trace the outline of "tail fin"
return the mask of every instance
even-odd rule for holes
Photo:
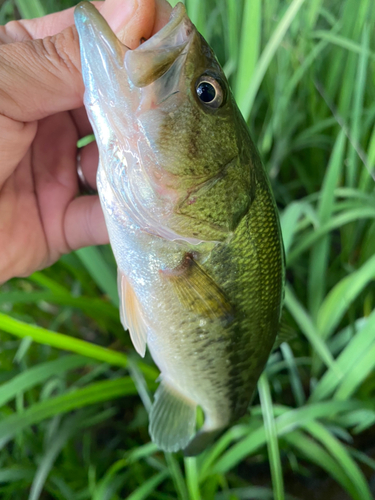
[[[203,427],[194,437],[184,449],[184,455],[188,457],[197,455],[204,451],[214,440],[217,436],[223,430],[221,429],[209,430],[205,431]]]

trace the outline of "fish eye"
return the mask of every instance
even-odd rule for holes
[[[212,77],[208,75],[203,75],[198,79],[195,87],[198,98],[202,104],[211,108],[215,109],[219,108],[222,104],[224,100],[224,94],[223,89],[219,81]]]

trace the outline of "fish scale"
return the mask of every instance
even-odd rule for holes
[[[119,41],[94,6],[86,2],[76,6],[75,18],[80,39],[86,108],[96,136],[100,154],[97,184],[113,251],[118,265],[121,321],[130,334],[136,350],[143,356],[147,347],[161,372],[159,385],[150,414],[150,435],[160,448],[166,451],[184,450],[186,455],[195,455],[205,449],[220,431],[246,413],[259,377],[274,343],[279,325],[283,298],[284,276],[284,256],[278,215],[268,179],[244,121],[236,105],[225,77],[212,51],[190,21],[182,4],[175,6],[168,25],[132,52]],[[197,405],[203,409],[205,416],[204,426],[196,434],[195,417]]]

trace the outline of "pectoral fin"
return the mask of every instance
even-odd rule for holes
[[[118,269],[118,286],[120,301],[120,317],[123,327],[129,331],[132,342],[137,352],[143,357],[144,357],[146,349],[147,331],[147,326],[142,311],[141,307],[132,287],[124,274]]]
[[[220,318],[230,320],[233,316],[233,309],[222,289],[216,283],[194,259],[191,254],[186,254],[184,261],[176,269],[162,271],[163,276],[170,281],[180,302],[188,309],[196,313],[213,319]]]

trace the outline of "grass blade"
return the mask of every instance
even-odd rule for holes
[[[69,336],[51,331],[16,320],[0,312],[0,330],[10,333],[20,338],[29,336],[36,342],[54,347],[60,349],[72,352],[118,366],[127,367],[127,356],[121,353],[102,347],[90,343],[82,340],[73,338]]]
[[[77,355],[70,355],[68,356],[64,356],[56,360],[40,364],[30,368],[12,378],[9,382],[3,383],[0,387],[0,407],[4,405],[18,394],[23,392],[43,382],[54,375],[61,375],[70,370],[73,370],[79,367],[86,366],[92,362],[88,358]]]
[[[341,372],[335,363],[334,359],[327,346],[320,336],[312,320],[293,294],[291,287],[287,286],[285,293],[285,304],[299,326],[302,332],[310,342],[311,346],[316,352],[327,367],[332,368],[338,376],[341,375]]]
[[[350,456],[344,445],[343,445],[322,425],[316,422],[307,424],[305,427],[311,435],[324,445],[344,471],[347,477],[352,483],[356,491],[351,490],[350,492],[352,495],[354,500],[372,500],[373,498],[365,478],[358,466]]]
[[[39,500],[43,487],[49,473],[54,463],[66,442],[77,430],[79,424],[83,417],[82,415],[77,415],[67,420],[61,428],[59,428],[53,440],[49,443],[46,451],[38,465],[38,467],[32,483],[28,500]]]
[[[346,142],[345,135],[342,130],[336,141],[325,175],[317,210],[319,221],[319,225],[323,225],[329,221],[332,215],[335,201],[335,190],[338,186],[342,173],[344,150]],[[326,287],[326,280],[325,278],[329,261],[329,248],[330,240],[328,234],[315,244],[312,250],[310,261],[310,268],[314,271],[310,273],[309,286],[309,305],[312,312],[312,317],[316,318],[317,313],[325,295]]]
[[[319,311],[317,322],[320,334],[325,339],[329,338],[332,334],[343,316],[347,310],[349,306],[371,281],[375,279],[375,254],[364,264],[359,269],[341,280],[330,292],[325,299]]]
[[[253,73],[253,77],[245,96],[240,100],[238,102],[239,107],[246,120],[248,120],[255,98],[265,74],[272,59],[290,25],[303,4],[305,0],[293,0],[282,18],[263,51],[255,69]]]
[[[342,377],[337,377],[336,373],[333,373],[331,369],[327,371],[317,384],[312,393],[309,400],[311,402],[316,402],[330,396],[344,380],[349,380],[351,371],[358,366],[361,372],[363,358],[366,357],[375,339],[375,311],[367,319],[361,328],[355,335],[338,357],[336,362],[342,371]],[[352,382],[358,381],[357,376]],[[362,378],[360,372],[358,377]]]
[[[189,457],[184,459],[185,466],[185,470],[187,486],[191,500],[202,500],[200,492],[198,475],[197,464],[197,459],[194,457]]]
[[[271,394],[268,381],[264,372],[260,378],[258,384],[258,389],[264,421],[264,426],[266,434],[268,452],[271,471],[272,482],[275,500],[284,500],[285,496],[282,469],[277,435],[275,422],[273,412]]]
[[[352,484],[346,474],[333,458],[329,454],[325,449],[314,440],[308,437],[301,431],[295,431],[286,435],[283,439],[295,448],[305,457],[311,462],[317,465],[327,472],[327,474],[334,478],[345,490],[352,494],[356,494]]]
[[[261,36],[261,0],[252,0],[254,1],[244,3],[244,7],[242,19],[242,27],[241,31],[242,35],[239,46],[238,70],[236,75],[235,96],[239,103],[246,97],[247,90],[250,85],[259,56]],[[237,2],[231,2],[231,4],[237,4]]]
[[[78,390],[55,397],[50,398],[34,405],[18,414],[17,413],[2,419],[0,422],[0,447],[2,447],[19,432],[26,428],[50,417],[64,413],[93,404],[99,403],[128,395],[136,394],[136,389],[132,380],[130,377],[123,377],[115,380],[97,382]]]
[[[170,471],[170,475],[173,479],[178,497],[179,500],[190,500],[189,493],[183,476],[178,462],[175,457],[172,453],[165,453],[165,456],[169,471]]]
[[[98,286],[111,300],[114,305],[118,306],[119,304],[117,285],[116,271],[109,266],[99,251],[97,247],[87,247],[76,251],[76,254],[82,262]]]
[[[46,9],[43,6],[41,0],[15,0],[15,3],[23,19],[29,19],[41,17],[46,15],[47,13]]]
[[[153,493],[160,483],[161,483],[167,478],[169,474],[167,470],[155,475],[146,481],[135,491],[127,497],[127,500],[143,500]]]

